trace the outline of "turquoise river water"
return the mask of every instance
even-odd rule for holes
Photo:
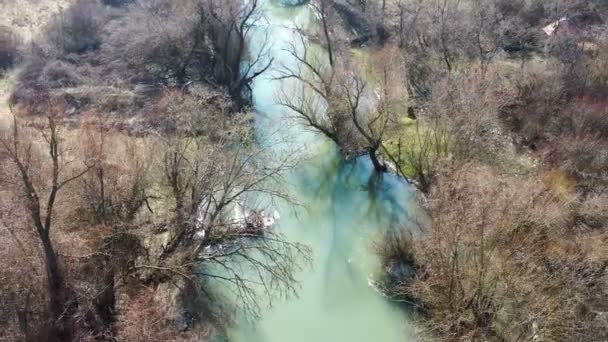
[[[255,115],[255,129],[260,134],[275,140],[268,144],[279,153],[299,153],[304,162],[288,176],[290,191],[301,206],[279,205],[280,218],[277,226],[290,240],[306,243],[313,249],[313,267],[297,274],[302,286],[298,297],[275,303],[273,307],[265,311],[255,327],[245,324],[238,326],[229,332],[230,339],[239,342],[382,342],[413,341],[413,330],[404,312],[384,298],[369,285],[371,279],[380,273],[378,261],[370,247],[373,240],[391,225],[407,220],[408,204],[412,202],[414,190],[402,180],[390,174],[377,175],[367,157],[343,163],[335,147],[326,139],[301,125],[285,107],[278,104],[278,95],[297,96],[301,88],[296,86],[293,81],[274,79],[279,68],[296,64],[296,60],[284,50],[300,40],[295,29],[317,24],[310,6],[280,7],[270,0],[260,0],[261,16],[248,36],[249,50],[255,55],[264,45],[266,58],[273,58],[273,68],[255,80],[252,86]]]

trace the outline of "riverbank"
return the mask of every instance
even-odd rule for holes
[[[385,258],[387,291],[397,300],[407,302],[420,313],[417,321],[427,334],[440,340],[513,341],[524,339],[545,341],[558,340],[596,341],[607,337],[606,305],[607,261],[601,250],[607,239],[606,191],[605,159],[599,156],[606,150],[605,130],[606,106],[598,105],[607,88],[597,77],[607,71],[601,57],[577,49],[577,57],[566,62],[566,48],[588,38],[605,45],[605,36],[596,34],[601,28],[584,21],[582,13],[604,13],[592,4],[575,4],[566,8],[585,30],[569,35],[544,36],[542,20],[518,31],[522,39],[516,53],[499,38],[502,31],[487,27],[480,35],[490,32],[498,36],[484,36],[485,43],[498,49],[486,55],[467,52],[466,42],[475,40],[464,31],[435,31],[442,25],[458,25],[472,22],[487,9],[502,11],[491,4],[473,10],[448,1],[446,5],[454,17],[444,22],[424,21],[433,18],[432,9],[410,3],[416,16],[406,18],[427,24],[411,23],[400,38],[411,94],[418,94],[416,116],[421,125],[411,125],[401,133],[403,153],[397,153],[412,176],[424,178],[428,184],[427,192],[429,221],[420,225],[422,233],[411,239],[406,227],[380,244],[379,254]],[[503,24],[526,17],[530,8],[528,1],[505,13]],[[443,39],[443,50],[420,45],[420,36],[410,35],[415,26],[424,31],[424,39]],[[413,265],[415,272],[398,265]]]
[[[251,54],[255,55],[263,36],[268,35],[274,38],[268,50],[268,58],[273,58],[275,67],[254,82],[253,89],[254,109],[258,110],[256,121],[256,131],[266,133],[278,125],[285,127],[283,134],[289,134],[288,141],[302,147],[294,149],[304,157],[302,165],[288,174],[289,189],[299,206],[294,208],[287,203],[280,206],[281,217],[278,221],[278,227],[290,241],[299,241],[311,246],[313,253],[313,268],[298,275],[301,287],[297,298],[273,303],[273,307],[263,312],[260,320],[251,325],[243,322],[231,332],[237,341],[311,341],[330,341],[343,340],[364,342],[379,339],[386,341],[402,341],[405,336],[414,337],[406,316],[372,288],[369,283],[380,271],[378,261],[370,249],[371,242],[392,225],[406,220],[412,191],[405,182],[390,174],[377,174],[366,157],[344,161],[334,145],[322,136],[311,131],[285,106],[280,103],[280,90],[289,92],[295,99],[303,90],[296,80],[275,80],[282,73],[281,66],[298,63],[292,54],[285,53],[292,43],[300,41],[295,25],[307,32],[314,31],[305,25],[317,25],[305,21],[312,17],[309,6],[292,7],[288,16],[283,10],[280,17],[273,16],[272,10],[265,11],[267,26],[251,35]],[[272,144],[272,148],[282,152],[285,146]],[[307,47],[295,46],[298,51]]]
[[[0,82],[0,269],[0,340],[162,340],[309,341],[392,342],[424,339],[481,341],[558,340],[594,341],[607,338],[607,202],[607,67],[606,6],[599,0],[561,2],[526,0],[506,5],[499,1],[448,0],[435,4],[414,0],[371,2],[312,1],[296,6],[278,6],[278,1],[142,0],[89,0],[49,3],[42,0],[0,4],[0,18],[11,30],[2,31],[0,67],[7,70]],[[26,53],[11,39],[16,31],[26,40]],[[557,19],[569,24],[549,32],[542,29]],[[4,103],[10,99],[17,123]]]

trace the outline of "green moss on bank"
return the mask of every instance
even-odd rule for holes
[[[400,119],[400,123],[393,131],[389,133],[384,145],[391,156],[399,162],[399,168],[404,172],[407,177],[416,178],[416,166],[422,163],[428,163],[440,157],[448,155],[447,146],[447,139],[446,135],[426,125],[421,121],[412,119],[408,117],[404,117]]]

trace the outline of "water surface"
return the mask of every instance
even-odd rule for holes
[[[305,162],[288,176],[290,190],[302,206],[277,205],[281,216],[277,225],[290,240],[306,243],[313,249],[313,268],[298,275],[302,286],[299,297],[277,303],[263,314],[261,320],[253,327],[244,323],[229,333],[232,339],[241,342],[369,342],[373,341],[392,342],[414,340],[409,337],[411,328],[403,311],[386,300],[369,285],[369,280],[379,273],[378,261],[370,248],[373,240],[378,238],[385,229],[407,219],[407,207],[413,192],[407,184],[393,175],[375,173],[369,159],[363,158],[349,162],[342,161],[335,147],[326,139],[301,125],[286,108],[278,104],[278,95],[287,93],[296,96],[301,89],[292,82],[274,80],[278,68],[295,65],[295,59],[284,50],[299,41],[295,27],[305,28],[316,24],[310,6],[283,8],[276,6],[275,1],[261,1],[263,19],[258,20],[248,39],[251,51],[255,55],[264,45],[266,57],[275,59],[271,71],[256,79],[253,85],[254,108],[256,112],[255,128],[266,144],[280,153],[299,153]]]

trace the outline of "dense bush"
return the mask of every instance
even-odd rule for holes
[[[537,0],[502,1],[494,0],[470,2],[448,1],[431,2],[431,10],[416,1],[402,1],[401,40],[410,95],[424,108],[417,115],[418,121],[430,127],[448,127],[449,156],[436,165],[426,203],[430,220],[421,235],[408,240],[399,235],[387,236],[377,251],[390,280],[395,260],[416,266],[416,280],[404,279],[388,289],[401,300],[415,303],[431,336],[450,341],[598,341],[606,338],[606,270],[608,262],[602,246],[608,239],[608,223],[606,216],[608,181],[608,106],[605,99],[608,92],[608,50],[605,35],[605,1],[578,1],[556,2]],[[566,16],[573,22],[572,28],[550,36],[542,31],[542,27]],[[442,3],[450,10],[443,16],[440,11]]]
[[[136,83],[155,83],[169,85],[180,85],[193,80],[200,80],[204,78],[207,71],[204,64],[206,51],[204,32],[198,31],[199,17],[197,8],[192,0],[181,3],[168,4],[159,2],[152,3],[150,7],[144,7],[138,6],[130,9],[128,13],[110,23],[107,28],[108,33],[101,52],[102,59],[116,71],[121,72],[128,81]]]
[[[484,78],[475,73],[461,74],[455,74],[451,78],[447,78],[438,83],[433,90],[433,97],[428,103],[428,113],[429,119],[441,122],[446,128],[449,134],[449,142],[451,154],[459,160],[473,160],[498,162],[505,147],[499,115],[501,108],[508,103],[511,97],[506,87],[507,83],[498,73],[488,73]]]
[[[96,49],[100,47],[102,42],[101,30],[105,21],[104,8],[97,1],[87,0],[80,0],[70,7],[64,12],[59,14],[50,25],[46,33],[46,38],[60,54],[82,54]]]
[[[4,26],[0,26],[0,74],[4,71],[12,67],[18,60],[20,56],[19,49],[20,43],[17,35],[9,28]]]
[[[606,223],[602,220],[606,198],[560,200],[536,178],[503,177],[488,168],[468,165],[444,170],[429,197],[431,222],[422,236],[410,244],[392,241],[388,246],[400,246],[403,252],[391,252],[391,255],[405,255],[408,261],[412,255],[421,269],[413,283],[406,283],[396,287],[398,296],[405,299],[413,298],[428,316],[428,328],[444,340],[515,341],[522,339],[565,340],[591,340],[603,336],[601,326],[595,326],[592,296],[601,293],[606,296],[602,281],[607,260],[600,246],[579,242],[588,237],[576,235],[581,231],[581,216],[590,226],[603,227],[597,232],[606,239]]]
[[[608,165],[608,161],[605,156],[608,148],[608,125],[606,119],[608,111],[603,95],[607,93],[607,84],[604,80],[608,74],[605,62],[602,58],[579,55],[566,65],[560,63],[532,64],[528,66],[524,73],[515,84],[517,90],[512,102],[501,109],[501,117],[507,128],[513,132],[518,142],[539,152],[546,161],[567,171],[569,175],[578,181],[581,189],[598,191],[607,187],[608,181],[604,171]],[[605,53],[603,48],[597,54]]]
[[[562,80],[561,65],[553,64],[546,68],[532,64],[522,77],[516,83],[517,94],[514,102],[505,107],[502,116],[508,127],[518,134],[524,144],[534,148],[545,134],[558,134],[560,122],[556,118],[563,105],[568,101]]]
[[[162,87],[180,87],[194,83],[205,84],[229,93],[240,104],[241,98],[251,79],[241,73],[241,58],[245,51],[243,26],[239,25],[239,20],[245,20],[245,11],[255,8],[256,2],[243,9],[238,6],[219,6],[216,2],[191,0],[176,2],[157,0],[147,0],[137,5],[128,5],[128,1],[113,2],[107,5],[122,4],[127,6],[110,7],[94,0],[79,0],[66,10],[56,15],[40,37],[35,40],[31,52],[26,58],[25,67],[18,77],[12,98],[13,103],[35,108],[36,97],[29,91],[35,88],[44,89],[54,97],[75,97],[80,104],[94,105],[99,109],[124,112],[128,114],[137,113],[143,106],[142,98],[150,100]],[[95,93],[96,87],[100,93],[111,95],[90,98],[89,94]]]

